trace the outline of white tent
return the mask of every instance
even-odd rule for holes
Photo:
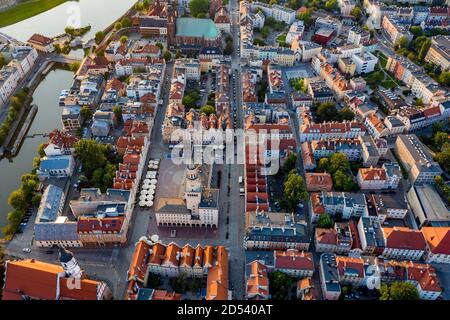
[[[152,201],[154,198],[154,196],[150,194],[146,196],[145,199],[147,201]]]
[[[140,195],[145,195],[149,194],[148,190],[141,190]]]
[[[151,207],[153,206],[153,201],[147,201],[146,204],[146,206]]]
[[[142,194],[139,196],[139,200],[141,201],[145,201],[147,196],[149,195],[146,195]]]
[[[151,179],[150,183],[154,185],[158,184],[157,183],[157,179]]]
[[[150,181],[150,179],[146,179],[142,182],[145,184],[150,184],[151,179]]]
[[[150,187],[150,185],[146,184],[145,183],[142,187],[142,189],[145,189],[143,190],[147,189],[147,191]]]
[[[149,191],[150,190],[155,190],[156,189],[156,185],[150,185]]]
[[[154,189],[150,189],[148,195],[154,195],[155,194],[155,190]]]
[[[140,201],[139,204],[139,206],[143,207],[146,206],[147,202],[143,201]]]

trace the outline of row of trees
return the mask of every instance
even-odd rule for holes
[[[324,158],[320,159],[318,166],[318,172],[327,172],[331,174],[333,179],[333,184],[334,188],[338,191],[356,191],[359,189],[358,185],[354,182],[350,173],[350,164],[348,159],[346,155],[338,152],[333,154],[328,158]]]
[[[323,122],[336,121],[340,122],[345,121],[349,121],[354,119],[354,114],[347,106],[338,111],[334,102],[325,102],[314,105],[312,109],[315,115],[317,122],[321,123]]]
[[[12,236],[18,229],[21,222],[25,215],[27,209],[31,206],[35,206],[39,205],[41,199],[41,195],[38,191],[39,181],[35,173],[35,169],[33,169],[33,172],[26,174],[21,177],[21,186],[16,190],[12,192],[8,198],[8,204],[12,207],[12,211],[8,213],[7,217],[9,224],[2,229],[7,238]]]
[[[12,125],[17,118],[24,105],[25,102],[28,95],[29,90],[28,88],[24,88],[20,90],[15,95],[11,97],[7,116],[6,118],[0,127],[0,145],[3,144],[11,129]]]

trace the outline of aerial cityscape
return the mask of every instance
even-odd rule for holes
[[[450,300],[450,0],[11,0],[0,1],[0,300],[250,300]],[[271,313],[263,306],[252,314]]]

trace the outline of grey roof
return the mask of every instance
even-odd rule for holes
[[[207,189],[209,190],[205,190],[202,194],[201,201],[199,205],[199,208],[218,208],[219,193],[219,189]]]
[[[48,222],[55,221],[59,213],[60,206],[64,196],[64,191],[57,186],[50,184],[45,190],[37,213],[36,222]]]
[[[71,155],[65,155],[61,156],[57,156],[45,157],[41,159],[40,165],[39,169],[42,171],[55,170],[62,169],[66,169],[69,167],[70,161],[72,157]]]
[[[36,241],[78,241],[77,226],[77,222],[66,222],[64,223],[36,223],[34,227],[35,237]]]
[[[341,291],[341,287],[339,282],[339,278],[336,260],[336,255],[331,253],[323,253],[320,258],[321,265],[323,269],[323,281],[324,281],[328,291],[334,291],[339,292]]]

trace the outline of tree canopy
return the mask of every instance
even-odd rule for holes
[[[416,287],[412,283],[401,281],[396,281],[389,285],[382,283],[380,290],[381,295],[380,300],[420,300],[419,295]]]
[[[303,177],[298,174],[295,170],[291,170],[285,180],[284,185],[284,192],[290,210],[295,210],[299,202],[307,200],[308,196],[308,192],[307,192],[305,183]]]
[[[209,105],[206,105],[202,107],[201,106],[200,111],[201,113],[205,113],[208,116],[212,115],[210,114],[215,114],[216,112],[215,108],[213,106]]]
[[[189,10],[193,17],[197,17],[198,15],[202,13],[205,14],[208,12],[209,8],[209,1],[207,0],[191,0],[189,3]]]
[[[320,228],[328,229],[333,227],[334,225],[334,223],[330,216],[327,214],[325,213],[320,215],[317,223],[317,227]]]

